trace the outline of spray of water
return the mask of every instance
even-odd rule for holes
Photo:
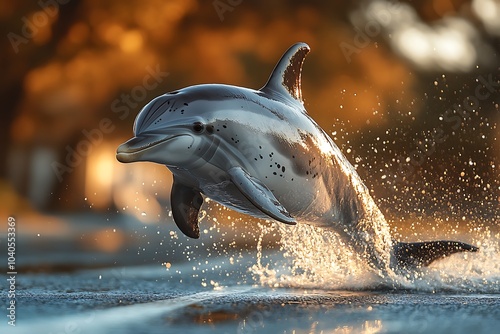
[[[280,225],[261,225],[261,235],[272,233],[277,229],[281,236],[281,250],[284,256],[280,262],[273,258],[265,259],[262,248],[258,245],[259,254],[256,264],[249,270],[262,285],[277,287],[286,287],[343,290],[403,289],[430,292],[443,291],[477,293],[500,293],[500,233],[494,234],[487,230],[476,238],[475,243],[481,247],[481,251],[477,253],[464,253],[452,255],[448,258],[437,261],[428,267],[383,277],[374,273],[364,260],[344,243],[334,232],[302,224],[293,227]]]

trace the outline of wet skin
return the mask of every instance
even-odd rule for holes
[[[291,47],[277,64],[266,85],[259,90],[216,84],[191,86],[155,98],[141,110],[134,123],[134,137],[117,148],[117,159],[122,162],[149,161],[165,165],[173,172],[174,180],[171,197],[174,220],[183,233],[191,237],[199,237],[198,212],[203,201],[202,194],[227,207],[258,218],[273,219],[287,224],[304,223],[335,230],[350,246],[367,258],[373,267],[389,273],[395,265],[394,255],[402,259],[411,249],[413,262],[418,263],[422,252],[426,253],[425,262],[461,250],[474,250],[472,246],[461,243],[447,244],[430,260],[425,248],[436,246],[432,243],[419,247],[405,248],[403,243],[393,244],[388,224],[357,173],[330,138],[305,111],[301,96],[301,68],[310,47],[299,42]],[[393,247],[398,250],[405,250],[394,253]]]

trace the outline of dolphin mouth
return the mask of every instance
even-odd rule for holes
[[[120,145],[117,149],[116,156],[117,160],[123,163],[133,162],[138,161],[144,152],[158,145],[178,137],[183,136],[182,134],[178,135],[146,134],[148,135],[139,135],[132,138]]]

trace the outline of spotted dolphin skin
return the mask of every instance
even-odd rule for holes
[[[180,230],[189,237],[199,238],[198,212],[203,202],[203,195],[227,207],[258,218],[269,219],[292,225],[298,222],[335,230],[345,242],[367,259],[374,269],[392,270],[396,267],[410,267],[426,265],[437,259],[456,252],[477,250],[475,246],[453,241],[435,241],[420,243],[397,243],[392,240],[387,222],[355,170],[329,137],[306,112],[302,99],[301,86],[302,64],[310,49],[305,43],[297,43],[287,50],[278,63],[264,87],[258,90],[219,84],[208,84],[192,86],[162,95],[149,102],[136,117],[133,131],[135,136],[117,148],[117,159],[122,162],[149,161],[166,165],[173,174],[171,201],[173,217]]]

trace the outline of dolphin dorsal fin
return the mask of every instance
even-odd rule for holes
[[[266,94],[271,95],[279,94],[285,97],[288,97],[301,103],[302,105],[301,78],[301,73],[304,60],[310,49],[308,45],[304,43],[296,43],[287,50],[276,65],[267,82],[260,90]]]

